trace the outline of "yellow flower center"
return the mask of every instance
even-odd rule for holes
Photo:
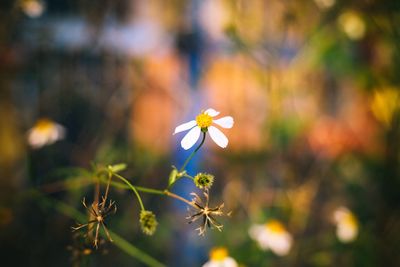
[[[228,257],[228,253],[227,249],[226,249],[222,247],[216,247],[218,248],[213,248],[210,252],[210,259],[216,261],[221,261]]]
[[[342,222],[343,223],[349,226],[349,227],[356,228],[358,224],[357,221],[357,220],[353,214],[349,213],[350,214],[347,214],[343,217]]]
[[[205,129],[211,126],[213,120],[211,116],[205,113],[201,113],[197,116],[196,117],[196,122],[198,126],[202,129]]]
[[[269,230],[275,233],[282,233],[286,231],[285,228],[279,221],[275,220],[271,220],[265,224],[265,227]]]
[[[34,128],[38,130],[38,131],[45,132],[51,129],[54,125],[55,124],[51,121],[47,119],[41,119],[39,120],[38,120]]]

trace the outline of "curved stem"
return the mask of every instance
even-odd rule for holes
[[[168,186],[165,190],[168,190],[173,187],[174,184],[179,180],[185,177],[185,178],[189,178],[189,179],[193,180],[195,179],[191,176],[187,174],[185,174],[181,176],[176,178],[176,180]]]
[[[173,193],[172,193],[167,190],[165,190],[164,193],[164,195],[177,199],[184,202],[189,205],[195,208],[197,207],[193,204],[193,203],[182,197]]]
[[[192,180],[194,180],[194,177],[190,176],[192,175],[185,174],[181,177],[185,177],[188,178]]]
[[[137,190],[142,192],[152,194],[165,195],[165,191],[156,189],[149,188],[143,187],[135,186]]]
[[[108,173],[108,179],[105,193],[104,198],[102,202],[102,207],[104,208],[108,195],[109,191],[110,184],[112,179],[112,174],[109,170]]]
[[[137,194],[140,204],[141,200],[137,192],[138,191],[140,191],[146,193],[153,194],[162,195],[177,199],[191,206],[196,208],[192,202],[186,199],[167,190],[161,190],[143,187],[137,186],[132,185],[128,180],[123,177],[119,175],[114,173],[115,176],[125,182],[125,184],[123,184],[119,182],[115,182],[111,181],[111,185],[116,187],[118,188],[127,189],[131,189]]]
[[[194,156],[204,143],[206,138],[206,132],[203,132],[203,135],[201,143],[198,146],[188,157],[185,161],[183,165],[178,172],[180,173],[184,172],[185,169],[187,165]],[[185,174],[181,176],[176,178],[176,179],[173,183],[169,184],[167,188],[165,189],[167,190],[173,187],[174,184],[179,180],[184,177],[189,178],[193,180],[194,179],[192,176]]]
[[[179,172],[181,172],[186,169],[185,168],[186,166],[196,153],[201,147],[204,144],[206,136],[206,132],[203,132],[203,135],[202,140],[198,147],[192,152],[186,160],[183,165],[180,169]]]
[[[134,192],[137,198],[141,208],[141,210],[145,210],[142,200],[138,192],[138,191],[127,179],[116,173],[113,173],[113,175],[121,180],[126,184],[127,184],[130,189]]]

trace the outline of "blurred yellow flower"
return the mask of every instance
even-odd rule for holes
[[[346,11],[340,15],[338,21],[339,25],[344,33],[351,39],[354,40],[359,40],[363,38],[366,32],[366,26],[364,21],[363,20],[360,16],[360,15],[353,11]]]
[[[227,249],[223,247],[216,247],[211,250],[209,254],[210,258],[211,259],[202,266],[205,267],[237,267],[238,265],[236,261],[233,258],[229,257]]]
[[[277,220],[273,219],[268,221],[263,225],[258,225],[256,224],[250,227],[249,233],[250,237],[256,241],[263,250],[270,250],[274,253],[279,256],[283,256],[287,255],[290,251],[293,241],[291,234],[285,228],[282,223]]]
[[[28,132],[28,143],[35,149],[43,147],[45,145],[49,145],[54,143],[59,140],[63,139],[65,135],[65,128],[59,124],[56,123],[48,119],[39,119],[36,123]]]
[[[346,243],[351,242],[355,240],[358,234],[358,223],[356,218],[352,212],[348,209],[345,207],[340,207],[335,210],[333,215],[335,223],[336,223],[336,234],[338,238],[341,242]]]
[[[373,98],[371,102],[371,110],[375,117],[386,126],[388,127],[391,125],[393,116],[395,112],[399,106],[398,102],[399,100],[399,91],[395,88],[386,88],[382,90],[375,91]]]
[[[41,16],[43,13],[45,9],[45,5],[42,1],[36,0],[23,0],[21,3],[21,7],[24,13],[28,16],[32,18],[36,18]]]

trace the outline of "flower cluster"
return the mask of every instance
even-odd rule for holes
[[[210,208],[209,201],[209,191],[214,182],[214,175],[204,172],[200,172],[193,176],[189,175],[186,169],[187,165],[204,143],[208,134],[217,145],[223,148],[228,146],[228,139],[216,126],[224,128],[230,128],[234,125],[233,117],[227,116],[217,119],[219,112],[210,108],[197,115],[195,119],[176,127],[174,134],[184,131],[189,130],[181,142],[181,146],[186,150],[192,147],[198,140],[202,132],[203,136],[202,141],[186,160],[179,170],[174,165],[168,179],[168,186],[163,190],[136,186],[120,174],[127,166],[123,163],[105,166],[93,164],[93,172],[84,170],[86,176],[93,180],[95,194],[92,204],[87,205],[84,197],[82,204],[89,214],[86,222],[72,227],[73,231],[86,229],[85,233],[81,236],[97,249],[101,243],[106,241],[100,237],[105,236],[111,243],[113,240],[105,222],[111,214],[115,214],[117,209],[114,201],[107,199],[112,186],[132,191],[140,206],[139,222],[142,232],[147,235],[153,235],[156,231],[158,223],[155,214],[151,211],[146,209],[139,192],[168,196],[184,202],[195,211],[186,218],[192,223],[200,219],[201,223],[197,229],[200,235],[204,235],[207,228],[215,228],[221,232],[223,225],[215,218],[225,215],[223,209],[224,203]],[[53,143],[64,138],[66,131],[64,127],[48,119],[40,119],[28,132],[28,143],[34,148],[39,148]],[[171,187],[182,178],[190,178],[198,189],[202,190],[202,198],[196,193],[192,192],[193,199],[189,200],[170,192]],[[236,262],[227,255],[226,249],[215,249],[210,253],[211,261],[203,266],[215,266],[215,262],[219,266],[236,267]],[[88,246],[73,252],[80,257],[92,254],[92,250]],[[103,190],[101,184],[105,185],[104,194],[99,193]]]
[[[264,224],[255,224],[250,227],[249,232],[250,237],[258,243],[259,247],[263,250],[270,250],[275,254],[279,256],[286,256],[290,251],[293,244],[293,240],[292,236],[281,222],[275,219],[271,219]],[[334,210],[333,215],[333,220],[336,225],[336,235],[340,242],[347,243],[354,241],[357,237],[358,233],[358,221],[355,215],[347,208],[342,206]]]
[[[181,177],[188,177],[192,179],[196,187],[202,190],[205,198],[205,202],[195,193],[191,193],[194,197],[190,203],[189,203],[194,212],[187,217],[187,218],[191,224],[201,218],[202,220],[200,227],[197,228],[199,235],[204,235],[207,227],[210,228],[215,228],[221,232],[223,225],[216,220],[215,216],[220,216],[224,215],[223,209],[224,203],[212,208],[209,207],[209,191],[214,181],[214,175],[201,172],[192,177],[186,173],[184,169],[187,163],[187,161],[180,171],[173,169],[170,175],[170,185],[174,183]],[[227,129],[233,127],[234,121],[231,116],[227,116],[217,119],[214,118],[221,113],[211,108],[209,108],[197,115],[195,119],[182,124],[175,128],[174,134],[189,130],[189,132],[185,135],[181,141],[182,148],[186,150],[191,148],[197,142],[200,137],[201,133],[203,133],[203,137],[202,141],[189,158],[190,159],[204,143],[207,132],[213,141],[219,146],[223,148],[226,148],[228,144],[228,139],[214,124]]]

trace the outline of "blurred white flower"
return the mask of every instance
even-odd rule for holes
[[[222,247],[217,247],[219,248],[215,248],[210,251],[210,260],[203,265],[203,267],[237,267],[238,265],[236,261],[233,258],[229,257],[228,253],[226,249]]]
[[[250,237],[256,241],[263,250],[270,250],[274,253],[279,256],[284,256],[288,254],[291,248],[293,241],[291,234],[285,228],[282,223],[275,219],[273,220],[269,220],[266,224],[262,225],[257,224],[250,227],[249,232]]]
[[[228,10],[223,1],[219,0],[203,0],[200,7],[199,12],[199,20],[204,29],[209,35],[210,38],[218,41],[224,39],[225,37],[224,31],[229,23],[229,14]]]
[[[346,243],[351,242],[355,240],[358,234],[358,223],[356,218],[352,212],[348,209],[345,207],[340,207],[335,210],[333,215],[335,223],[336,223],[336,234],[338,238],[341,242]]]
[[[24,13],[28,16],[32,18],[36,18],[42,15],[45,9],[45,5],[42,1],[38,0],[23,0],[21,3],[21,7]]]
[[[330,8],[335,4],[335,0],[314,0],[314,1],[320,9],[326,9]]]
[[[223,117],[215,120],[214,117],[220,113],[213,109],[210,108],[196,116],[196,119],[182,124],[175,128],[174,134],[185,131],[190,130],[184,137],[181,142],[181,146],[186,150],[190,149],[198,140],[200,136],[201,132],[209,132],[212,139],[219,147],[225,148],[228,144],[228,139],[219,129],[211,125],[214,123],[224,128],[232,128],[234,121],[232,117],[230,116]]]
[[[65,128],[59,124],[56,123],[48,119],[39,119],[36,123],[28,132],[28,143],[35,149],[42,147],[42,146],[51,144],[59,140],[64,138],[65,134]]]
[[[360,16],[360,15],[353,11],[346,11],[339,16],[338,22],[340,26],[343,31],[350,39],[355,40],[359,40],[363,38],[365,34],[366,30],[366,26],[364,21],[363,20]]]

